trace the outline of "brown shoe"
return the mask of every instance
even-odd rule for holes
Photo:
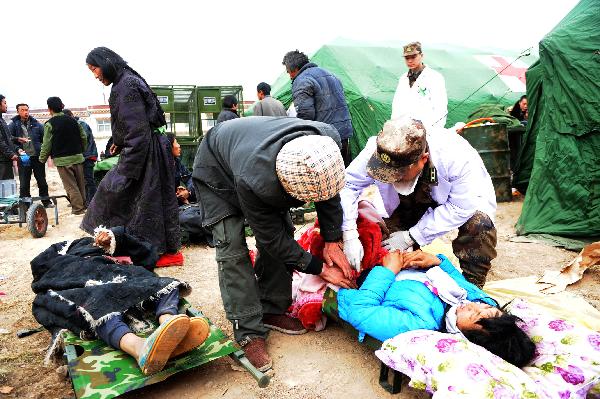
[[[308,332],[303,326],[301,322],[297,319],[284,314],[264,314],[262,321],[264,326],[270,329],[278,331],[286,334],[293,335],[298,335],[303,334]]]
[[[266,346],[265,339],[260,337],[256,337],[250,338],[248,337],[240,343],[244,351],[247,358],[254,367],[260,371],[264,372],[272,368],[272,361],[266,350]]]

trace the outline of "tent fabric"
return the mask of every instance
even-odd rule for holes
[[[364,146],[368,138],[378,133],[385,122],[390,118],[392,101],[400,76],[407,72],[401,44],[371,44],[339,40],[322,47],[311,57],[311,61],[335,74],[342,82],[349,107],[355,133],[350,142],[350,148],[353,156],[357,155]],[[513,51],[490,49],[478,49],[446,45],[431,45],[425,44],[423,48],[424,63],[441,73],[445,78],[448,97],[448,109],[447,126],[451,126],[460,121],[466,122],[469,114],[479,105],[484,103],[499,104],[506,107],[515,102],[525,91],[525,70],[537,57],[532,55],[519,58],[521,51]],[[287,74],[283,73],[272,85],[272,95],[280,100],[287,109],[292,100],[291,91],[291,82]],[[498,71],[520,58],[504,71],[501,76],[493,78]],[[485,84],[483,88],[471,96],[478,88]]]
[[[522,125],[519,120],[513,117],[500,106],[496,105],[485,104],[481,106],[476,108],[467,118],[469,121],[474,120],[479,118],[490,117],[494,120],[494,122],[506,125],[507,129],[520,128],[522,129]]]
[[[522,212],[517,224],[517,234],[542,233],[569,236],[600,236],[600,2],[596,0],[582,0],[539,44],[539,60],[527,71],[527,87],[529,111],[529,120],[515,178],[516,187],[526,192]]]

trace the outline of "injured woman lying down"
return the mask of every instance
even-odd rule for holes
[[[179,297],[188,295],[192,290],[188,284],[171,278],[157,276],[152,270],[158,258],[156,250],[152,245],[126,233],[122,226],[109,229],[99,228],[95,230],[95,236],[54,244],[31,261],[33,279],[32,288],[36,295],[32,308],[35,319],[52,333],[53,341],[49,354],[57,348],[63,328],[86,337],[96,336],[114,348],[122,350],[136,359],[142,372],[147,375],[160,371],[169,359],[189,351],[205,341],[209,333],[209,323],[203,318],[178,314]],[[148,338],[142,338],[135,334],[125,322],[125,316],[134,311],[140,313],[142,309],[153,311],[160,324]]]
[[[375,266],[370,272],[359,289],[340,289],[337,295],[339,316],[354,326],[362,335],[367,334],[379,340],[383,341],[404,332],[421,329],[436,330],[460,335],[518,367],[526,365],[534,356],[535,346],[528,336],[517,326],[518,317],[506,313],[497,307],[497,302],[488,296],[480,289],[466,280],[444,255],[436,256],[420,251],[405,253],[396,251],[388,253],[383,259],[383,266]]]

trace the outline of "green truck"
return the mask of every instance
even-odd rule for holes
[[[243,105],[242,86],[205,86],[183,85],[171,85],[163,86],[150,86],[157,95],[165,114],[167,125],[167,132],[175,134],[182,149],[181,160],[188,169],[192,167],[197,147],[203,136],[215,123],[221,110],[222,98],[228,95],[234,95],[238,100],[238,111],[241,116],[244,112]]]

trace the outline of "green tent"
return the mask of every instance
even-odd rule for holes
[[[540,233],[570,236],[600,236],[600,0],[583,0],[539,43],[539,60],[527,71],[527,87],[529,110],[529,122],[515,178],[516,187],[527,191],[521,215],[517,223],[517,234]]]
[[[408,71],[403,56],[402,44],[385,45],[381,44],[366,44],[339,40],[321,48],[311,57],[311,61],[335,74],[342,82],[349,107],[355,134],[350,143],[352,153],[355,157],[370,137],[378,133],[391,114],[391,104],[399,77]],[[448,96],[448,110],[447,127],[459,121],[466,121],[468,115],[478,106],[484,103],[507,105],[514,103],[525,90],[525,72],[528,66],[537,59],[534,55],[519,57],[521,52],[492,49],[477,49],[446,45],[430,45],[425,42],[423,50],[425,55],[424,62],[441,73],[445,77]],[[291,82],[287,74],[283,73],[273,85],[272,94],[288,107],[291,102]],[[492,79],[503,68],[502,75]],[[484,87],[477,91],[484,83]]]

